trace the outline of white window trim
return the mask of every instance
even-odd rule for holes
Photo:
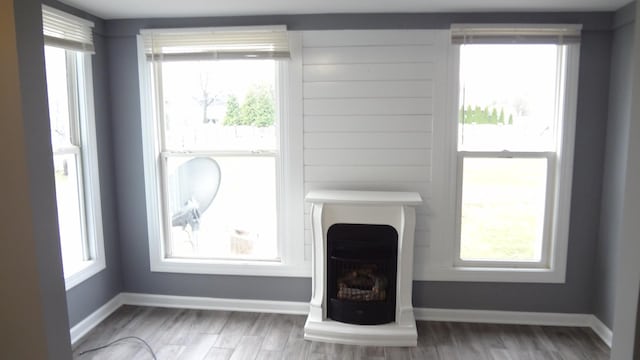
[[[106,268],[106,258],[104,248],[104,242],[99,177],[100,179],[98,163],[94,100],[92,69],[92,60],[90,55],[86,53],[80,53],[83,60],[82,66],[78,66],[77,86],[80,90],[78,96],[78,120],[80,124],[79,132],[81,144],[81,182],[84,191],[83,212],[85,218],[87,242],[90,247],[89,251],[93,256],[92,261],[87,261],[85,266],[76,272],[65,277],[65,286],[66,290],[73,288]]]
[[[563,127],[559,129],[559,144],[555,167],[557,192],[553,200],[555,209],[551,232],[548,266],[535,268],[456,266],[455,244],[457,211],[457,181],[451,181],[457,178],[457,130],[459,67],[459,46],[450,45],[446,60],[448,77],[446,82],[448,99],[441,121],[434,121],[434,132],[442,135],[434,137],[434,179],[433,183],[434,189],[443,189],[433,195],[434,216],[428,260],[425,266],[415,270],[415,280],[444,281],[546,283],[564,283],[566,275],[574,152],[577,102],[580,45],[576,44],[567,45],[566,60],[564,106],[560,106]]]
[[[493,158],[547,159],[547,171],[545,183],[545,199],[554,200],[556,179],[555,152],[530,152],[508,151],[457,151],[457,163],[456,172],[461,176],[457,176],[456,197],[456,231],[454,239],[454,266],[459,267],[511,268],[516,268],[520,269],[525,268],[548,268],[550,263],[550,243],[552,238],[551,227],[553,220],[551,216],[553,213],[553,204],[549,201],[545,201],[544,222],[544,227],[542,232],[541,259],[538,261],[502,261],[480,260],[465,260],[460,257],[461,243],[462,200],[463,178],[463,162],[465,158]]]
[[[278,89],[282,93],[279,111],[284,127],[279,130],[280,154],[275,158],[282,162],[278,167],[279,171],[278,228],[280,261],[181,259],[167,258],[165,254],[161,196],[160,192],[161,166],[157,157],[160,149],[157,134],[161,130],[153,117],[151,85],[142,36],[138,36],[138,54],[142,124],[142,138],[144,165],[150,268],[152,272],[234,275],[307,277],[311,272],[310,264],[304,261],[303,195],[302,90],[302,38],[299,32],[289,32],[291,59],[286,62],[280,61],[278,72],[279,76]]]

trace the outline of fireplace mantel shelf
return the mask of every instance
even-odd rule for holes
[[[349,204],[356,205],[360,204],[373,205],[406,205],[415,206],[422,203],[422,199],[419,193],[413,192],[377,191],[355,191],[333,190],[315,190],[308,193],[305,198],[307,202],[335,204]]]

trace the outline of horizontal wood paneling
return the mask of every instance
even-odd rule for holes
[[[303,49],[303,54],[306,64],[350,64],[355,63],[359,64],[376,63],[415,63],[429,61],[433,60],[433,50],[431,46],[418,45],[410,46],[374,46],[371,45],[367,46],[337,47],[307,47]]]
[[[429,80],[415,80],[393,81],[341,81],[311,82],[305,83],[303,88],[304,90],[305,99],[343,98],[401,98],[405,97],[416,98],[431,98],[433,94],[433,82]]]
[[[372,165],[379,166],[386,165],[390,166],[407,165],[430,165],[430,149],[306,149],[304,156],[304,163],[307,165],[330,165],[343,166],[350,165],[357,166]]]
[[[319,116],[311,115],[304,116],[304,128],[306,133],[327,132],[361,132],[365,130],[368,132],[432,132],[432,115],[323,115]]]
[[[397,64],[391,63],[361,64],[337,64],[315,65],[303,65],[303,79],[305,82],[324,81],[351,81],[355,80],[364,81],[389,80],[427,80],[432,79],[434,67],[432,63],[425,62],[423,63],[415,63]]]
[[[410,115],[431,114],[432,108],[430,98],[387,98],[369,99],[366,98],[362,99],[305,99],[303,104],[304,108],[304,115],[314,115]]]
[[[430,149],[432,140],[430,133],[397,133],[392,135],[387,133],[366,133],[368,132],[356,133],[353,132],[349,133],[305,133],[304,140],[306,149],[400,149]]]
[[[425,202],[416,208],[416,261],[427,259],[431,235],[432,157],[434,110],[434,100],[445,91],[434,70],[443,57],[444,49],[432,31],[379,30],[375,31],[340,31],[308,32],[303,35],[303,103],[304,125],[304,166],[305,192],[323,189],[391,191],[417,191]],[[311,247],[310,204],[305,204],[305,247]]]
[[[333,181],[339,182],[344,181],[365,181],[371,179],[382,182],[391,181],[427,181],[431,179],[431,168],[428,166],[395,166],[391,167],[383,166],[305,166],[305,180],[312,179],[315,181],[324,181],[328,182]]]
[[[416,244],[414,248],[414,274],[416,274],[422,270],[429,257],[430,253],[430,249],[428,245],[422,245],[420,241],[416,241]]]
[[[335,31],[308,31],[303,33],[303,46],[306,47],[367,46],[381,46],[390,45],[394,46],[413,45],[430,45],[435,43],[436,39],[435,32],[428,30],[393,30],[389,31],[361,30],[340,30],[339,32]]]

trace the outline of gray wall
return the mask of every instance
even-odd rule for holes
[[[113,143],[111,119],[111,110],[109,100],[109,79],[107,61],[107,44],[103,35],[104,21],[53,0],[44,0],[43,3],[94,22],[94,41],[96,52],[92,59],[93,65],[94,100],[98,158],[100,177],[100,189],[102,210],[103,232],[107,268],[71,289],[67,293],[67,304],[69,319],[69,326],[72,327],[110,300],[123,290],[118,235],[118,227],[116,213],[116,198],[113,156]]]
[[[21,95],[29,182],[30,204],[32,211],[33,229],[40,282],[40,295],[42,299],[45,330],[47,341],[48,359],[70,359],[71,355],[61,258],[57,219],[49,121],[46,94],[46,85],[44,69],[44,56],[42,32],[41,7],[39,0],[15,0],[14,5]]]
[[[567,14],[425,14],[265,16],[226,18],[113,20],[106,22],[109,53],[109,71],[111,78],[111,106],[113,113],[114,138],[119,142],[114,149],[122,261],[125,291],[177,295],[300,301],[310,299],[311,280],[304,278],[273,278],[153,273],[149,271],[149,262],[141,139],[139,90],[135,35],[142,27],[180,27],[279,24],[286,24],[290,30],[366,28],[446,28],[453,22],[506,22],[583,23],[584,28],[581,55],[574,177],[567,277],[566,284],[469,283],[461,282],[414,282],[414,305],[420,307],[457,308],[592,313],[593,282],[591,277],[600,218],[600,200],[608,100],[611,40],[610,30],[612,15],[608,13],[571,13]]]
[[[631,119],[631,115],[632,59],[632,52],[634,36],[634,21],[635,7],[631,4],[616,13],[612,47],[611,76],[609,98],[609,115],[607,127],[604,174],[602,193],[601,224],[596,259],[593,276],[595,280],[594,307],[594,314],[610,328],[613,328],[616,267],[621,239],[622,207],[624,199],[629,127]]]

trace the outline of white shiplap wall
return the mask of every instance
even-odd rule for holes
[[[418,191],[425,201],[417,210],[416,249],[416,269],[422,268],[428,255],[431,213],[433,149],[434,140],[433,123],[444,114],[446,88],[446,54],[447,32],[434,30],[379,30],[343,31],[311,31],[303,33],[303,104],[304,126],[304,190],[325,189],[406,191]],[[305,258],[310,259],[309,204],[305,208]]]

